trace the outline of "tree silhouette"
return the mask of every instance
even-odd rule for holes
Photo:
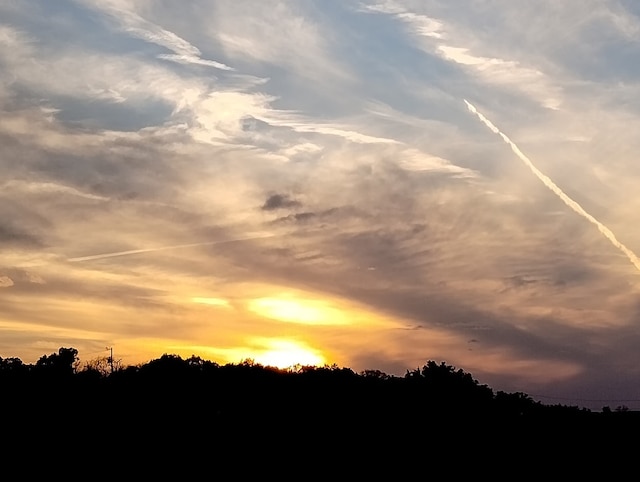
[[[122,369],[123,369],[123,364],[121,359],[115,359],[109,356],[103,356],[94,358],[86,362],[83,370],[88,372],[94,371],[98,373],[101,377],[107,376]]]
[[[474,413],[480,410],[487,410],[489,406],[493,404],[494,395],[492,390],[487,385],[482,385],[468,373],[461,369],[456,368],[443,362],[439,364],[430,359],[421,369],[408,370],[404,377],[408,384],[407,389],[411,391],[411,396],[419,397],[428,407],[442,411]]]
[[[474,379],[469,373],[442,362],[429,361],[421,368],[409,371],[403,376],[392,376],[378,370],[355,371],[338,365],[296,367],[296,371],[279,369],[249,362],[222,365],[194,356],[186,359],[168,353],[147,363],[125,367],[112,373],[105,368],[101,372],[89,362],[79,371],[77,349],[63,348],[29,365],[16,358],[0,359],[0,413],[4,416],[3,439],[31,456],[65,451],[60,456],[86,462],[81,456],[100,454],[95,464],[104,463],[107,451],[110,469],[125,460],[164,468],[167,461],[178,461],[185,466],[205,460],[209,470],[217,470],[226,462],[233,460],[236,473],[245,469],[237,461],[240,454],[247,464],[257,464],[258,457],[268,452],[265,462],[281,472],[301,466],[316,467],[332,467],[334,477],[346,462],[356,464],[358,477],[368,470],[379,478],[381,466],[393,467],[392,478],[404,481],[437,466],[456,472],[458,464],[486,472],[485,466],[477,463],[538,463],[541,459],[569,457],[575,447],[596,447],[600,455],[612,440],[626,440],[640,429],[640,412],[609,409],[609,415],[561,405],[544,405],[522,392],[496,392]],[[485,457],[470,458],[486,449]],[[397,472],[406,469],[406,478]]]
[[[78,350],[74,348],[68,348],[60,347],[57,353],[53,353],[49,355],[43,355],[36,363],[36,370],[44,373],[48,376],[55,377],[69,377],[76,373],[79,365]]]
[[[28,370],[28,366],[24,364],[20,358],[13,357],[2,359],[4,358],[0,357],[0,376],[6,376],[8,375],[15,376],[26,373]]]

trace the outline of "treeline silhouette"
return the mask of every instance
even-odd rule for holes
[[[375,369],[358,372],[339,366],[297,366],[287,370],[261,365],[248,360],[235,364],[220,364],[194,356],[188,358],[167,354],[143,364],[125,367],[109,358],[98,359],[81,366],[76,348],[64,348],[43,356],[34,364],[25,364],[18,358],[0,358],[0,407],[5,419],[13,422],[5,426],[4,435],[23,442],[44,439],[50,444],[63,434],[71,435],[76,444],[106,443],[131,450],[152,446],[171,446],[171,453],[194,453],[204,448],[248,445],[264,450],[285,440],[282,450],[298,451],[304,446],[322,447],[324,443],[333,450],[347,450],[358,447],[371,451],[400,450],[409,453],[418,446],[423,450],[435,451],[447,447],[467,448],[482,447],[493,436],[498,436],[503,451],[513,443],[522,444],[523,438],[561,434],[566,442],[592,439],[595,435],[617,438],[635,432],[639,425],[637,413],[621,409],[596,412],[575,406],[542,404],[525,393],[496,391],[474,379],[471,374],[442,362],[428,360],[423,367],[407,371],[404,376],[393,376]],[[205,446],[198,442],[202,436],[208,441]]]

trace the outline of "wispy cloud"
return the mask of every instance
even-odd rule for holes
[[[438,39],[446,39],[446,33],[442,21],[423,15],[407,12],[397,12],[395,17],[411,25],[415,33],[420,36]]]
[[[99,260],[109,258],[134,255],[138,254],[180,249],[196,247],[221,245],[222,244],[232,243],[250,240],[255,240],[274,236],[273,234],[265,233],[257,234],[249,235],[245,237],[226,240],[192,243],[187,244],[136,249],[123,251],[95,254],[86,256],[70,258],[67,260],[70,262],[81,262]]]
[[[28,193],[38,194],[36,193],[51,193],[66,194],[91,200],[104,201],[109,201],[108,197],[101,196],[86,192],[83,192],[75,188],[51,182],[35,182],[15,180],[10,180],[1,185],[1,189],[18,191],[14,194],[18,195]]]
[[[331,54],[331,44],[332,38],[323,27],[322,18],[307,14],[312,5],[298,4],[286,1],[275,1],[267,5],[245,0],[225,0],[215,3],[215,11],[212,21],[205,26],[210,37],[220,42],[226,54],[243,62],[250,58],[259,65],[285,65],[292,75],[305,80],[316,82],[321,79],[343,82],[352,79],[346,65]]]
[[[409,31],[418,38],[427,40],[420,44],[425,51],[462,66],[484,83],[497,85],[522,92],[539,102],[544,106],[551,109],[558,109],[562,102],[561,89],[553,83],[551,79],[537,68],[524,65],[521,61],[477,54],[471,47],[460,45],[463,40],[456,35],[456,27],[436,18],[408,11],[400,4],[389,2],[378,6],[374,5],[366,6],[365,10],[391,15],[408,26]],[[492,51],[492,45],[481,45],[484,51]]]
[[[554,86],[544,74],[538,70],[521,66],[519,62],[505,60],[498,58],[491,58],[472,55],[467,48],[463,48],[441,45],[437,47],[436,52],[444,58],[472,69],[480,75],[484,81],[508,87],[514,87],[525,92],[540,101],[546,107],[552,109],[558,109],[561,104],[560,88]]]
[[[400,167],[409,171],[424,171],[448,173],[456,176],[465,177],[475,177],[477,174],[473,170],[457,166],[451,162],[438,156],[426,154],[421,152],[416,149],[407,149],[399,154],[398,163]]]
[[[341,126],[325,126],[316,124],[302,124],[295,122],[283,122],[277,121],[276,125],[288,126],[298,132],[303,132],[316,133],[328,135],[337,136],[356,143],[371,144],[375,144],[379,143],[386,144],[398,144],[398,141],[382,137],[373,136],[350,130]]]
[[[614,233],[592,215],[585,211],[583,207],[569,196],[547,176],[539,170],[529,158],[519,149],[517,145],[481,113],[477,110],[475,106],[466,100],[464,101],[471,113],[473,113],[493,132],[501,137],[504,141],[544,185],[560,198],[565,204],[578,214],[583,217],[596,226],[601,233],[617,248],[625,254],[634,266],[640,271],[640,260],[636,254],[618,240]]]
[[[117,22],[122,30],[133,36],[175,52],[171,54],[159,54],[158,58],[185,64],[194,64],[208,66],[227,71],[234,69],[222,63],[212,60],[202,58],[202,52],[196,47],[183,38],[170,31],[165,29],[158,25],[145,19],[133,10],[128,2],[117,0],[100,1],[86,0],[75,0],[81,3],[108,14]]]

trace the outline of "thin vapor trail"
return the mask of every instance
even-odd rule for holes
[[[611,230],[583,209],[581,205],[566,194],[550,178],[540,171],[526,155],[519,149],[517,145],[513,142],[469,102],[465,99],[463,99],[469,111],[473,113],[492,131],[497,134],[510,146],[512,150],[536,176],[540,181],[563,201],[570,208],[596,226],[601,233],[617,248],[624,253],[634,266],[640,271],[640,260],[636,254],[619,241]]]
[[[226,240],[194,243],[180,245],[164,246],[160,247],[139,249],[99,254],[80,257],[69,258],[67,262],[81,262],[123,256],[160,251],[203,246],[210,245],[217,245],[235,242],[245,241],[273,237],[273,234],[263,234],[240,238],[235,238]]]

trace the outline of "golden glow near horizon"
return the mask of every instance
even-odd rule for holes
[[[284,322],[305,324],[310,325],[346,325],[350,324],[347,314],[342,310],[337,308],[327,301],[315,299],[299,299],[290,295],[286,295],[279,297],[268,297],[251,300],[248,305],[249,310],[257,314],[265,317],[279,320]]]
[[[212,330],[203,333],[202,342],[197,345],[179,343],[171,346],[185,356],[195,353],[206,357],[211,356],[217,362],[238,363],[249,358],[259,364],[285,368],[297,365],[319,366],[336,363],[344,363],[349,359],[344,355],[355,340],[361,341],[365,338],[375,338],[380,329],[386,330],[398,326],[398,321],[393,321],[366,307],[341,298],[320,293],[300,290],[290,287],[265,284],[244,284],[235,286],[227,286],[209,296],[204,295],[187,297],[200,317],[208,318]],[[240,324],[250,331],[251,337],[237,336]],[[224,309],[209,318],[208,307]],[[236,293],[229,302],[229,293]]]
[[[229,348],[221,348],[208,346],[175,346],[171,348],[184,352],[189,351],[210,354],[226,363],[239,363],[245,360],[251,360],[262,365],[285,369],[296,365],[311,366],[321,366],[327,363],[325,356],[319,350],[312,347],[302,341],[282,338],[254,337],[246,340],[246,346],[240,346]]]
[[[271,366],[281,368],[288,368],[296,365],[311,366],[319,366],[325,364],[325,358],[316,350],[303,343],[295,341],[279,339],[265,340],[266,350],[256,354],[253,358],[256,362],[266,366]]]
[[[195,303],[207,305],[211,306],[226,307],[226,308],[230,307],[229,301],[221,298],[199,297],[192,297],[191,300]]]

